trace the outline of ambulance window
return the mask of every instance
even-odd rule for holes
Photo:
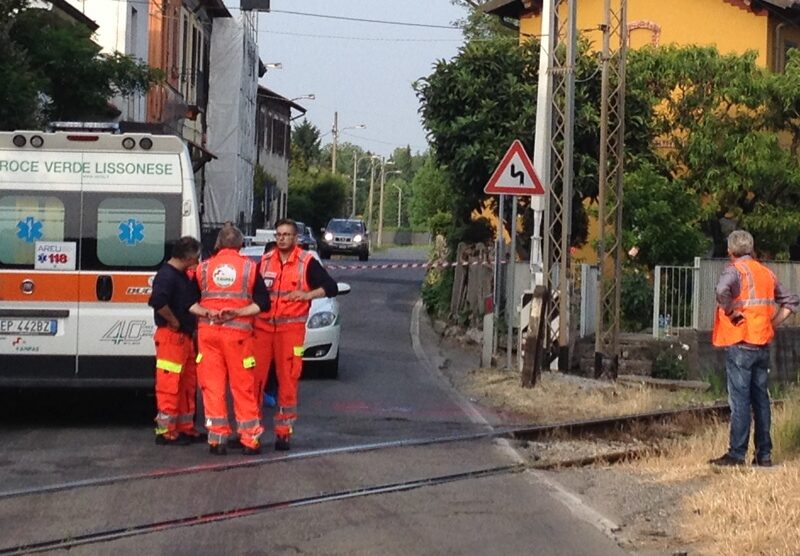
[[[155,266],[163,261],[166,232],[166,211],[163,203],[156,199],[140,198],[112,198],[103,200],[98,204],[97,215],[97,259],[104,265],[114,267],[142,267]]]
[[[63,201],[57,197],[29,195],[11,195],[0,197],[0,238],[0,263],[10,265],[33,265],[35,241],[64,241],[65,229],[65,211]]]

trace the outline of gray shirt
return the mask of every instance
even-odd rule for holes
[[[739,295],[741,286],[739,273],[733,263],[727,265],[721,274],[716,287],[716,298],[717,302],[727,315],[731,314],[734,311],[733,302]],[[773,274],[775,279],[774,298],[775,303],[781,307],[785,307],[793,312],[796,312],[800,303],[800,297],[787,291]],[[735,259],[739,261],[752,260],[752,256],[746,255]]]

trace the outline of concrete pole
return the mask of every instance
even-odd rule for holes
[[[553,4],[552,0],[543,1],[538,80],[533,166],[546,192],[550,189],[550,142],[552,116],[551,112],[552,98],[552,79],[549,71],[552,45],[554,44],[553,35],[555,31],[554,20],[552,16]],[[531,246],[531,256],[532,286],[545,284],[544,275],[545,265],[542,241],[542,224],[548,195],[539,195],[531,197],[531,207],[534,212],[534,222]]]
[[[382,246],[383,215],[385,179],[386,169],[386,163],[382,158],[379,200],[379,214],[377,238],[377,242],[378,248]]]
[[[375,171],[375,166],[373,158],[371,163],[370,178],[370,184],[368,196],[368,203],[367,207],[368,213],[367,230],[372,231],[373,200],[374,185]]]
[[[354,218],[356,214],[356,206],[357,184],[357,175],[358,157],[358,153],[354,151],[353,172],[353,178],[352,207],[351,218]]]
[[[402,196],[403,192],[401,187],[395,186],[398,190],[398,202],[397,225],[398,230],[401,226],[401,214],[402,200]]]
[[[335,175],[336,171],[337,146],[339,129],[338,131],[338,112],[334,112],[334,120],[332,130],[332,174]]]

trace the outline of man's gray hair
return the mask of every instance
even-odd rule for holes
[[[738,257],[753,254],[754,246],[754,241],[753,237],[749,232],[742,230],[734,230],[728,237],[727,241],[729,253],[733,256]]]
[[[226,224],[219,232],[216,242],[216,247],[220,249],[225,248],[241,249],[244,242],[244,238],[242,232],[235,226]]]

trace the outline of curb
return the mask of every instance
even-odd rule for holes
[[[566,507],[574,516],[598,529],[618,545],[622,540],[617,534],[622,530],[618,524],[589,505],[576,493],[571,491],[550,477],[543,471],[528,469],[522,474],[530,484],[544,487],[547,492]],[[412,311],[410,331],[414,351],[418,359],[442,386],[449,396],[465,413],[473,423],[481,425],[490,431],[495,429],[476,406],[452,385],[440,371],[440,366],[434,363],[434,359],[424,350],[420,337],[420,324],[423,304],[420,298],[415,304]],[[515,463],[525,463],[524,457],[514,449],[508,439],[499,438],[494,441],[498,449]]]

